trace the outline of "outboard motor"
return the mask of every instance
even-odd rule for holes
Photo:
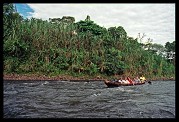
[[[148,81],[149,84],[152,84],[151,81]]]

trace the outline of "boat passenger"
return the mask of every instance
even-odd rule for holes
[[[128,76],[127,79],[129,82],[129,83],[134,85],[134,83]]]
[[[122,83],[122,80],[118,80],[119,83]]]
[[[140,80],[138,76],[135,78],[134,79],[135,82],[140,82]]]
[[[111,81],[116,82],[119,80],[114,79]]]
[[[136,77],[135,79],[134,77],[134,81],[137,82],[138,82]]]
[[[125,84],[130,84],[130,83],[127,78],[126,78],[121,81]]]
[[[122,84],[123,82],[122,83],[122,78],[121,78],[117,81]]]
[[[145,82],[146,80],[146,78],[142,75],[140,78],[140,80],[141,82]]]

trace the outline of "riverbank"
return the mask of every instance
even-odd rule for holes
[[[118,79],[122,76],[105,77],[107,76],[96,76],[92,78],[93,77],[88,76],[74,77],[75,76],[65,75],[53,76],[49,76],[37,74],[3,74],[3,80],[52,80],[50,81],[57,80],[66,81],[66,80],[70,81],[68,80],[73,81],[100,81],[112,79]],[[146,79],[149,81],[156,81],[158,80],[162,81],[175,80],[175,78],[171,77],[173,78],[169,78],[161,77],[163,78],[158,78]]]

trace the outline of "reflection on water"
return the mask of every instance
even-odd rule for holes
[[[147,84],[136,86],[124,86],[112,88],[108,88],[102,81],[86,82],[80,82],[58,81],[4,81],[4,88],[3,95],[4,93],[3,106],[4,118],[175,118],[175,81],[155,81],[151,84],[153,85]]]

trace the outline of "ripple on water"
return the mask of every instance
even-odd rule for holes
[[[175,90],[174,84],[167,82],[153,82],[152,85],[135,86],[121,87],[109,88],[102,82],[78,82],[58,81],[54,82],[44,81],[36,81],[30,82],[24,81],[26,82],[5,82],[4,85],[4,100],[3,98],[4,104],[3,103],[4,117],[7,118],[57,118],[115,118],[175,118]]]

